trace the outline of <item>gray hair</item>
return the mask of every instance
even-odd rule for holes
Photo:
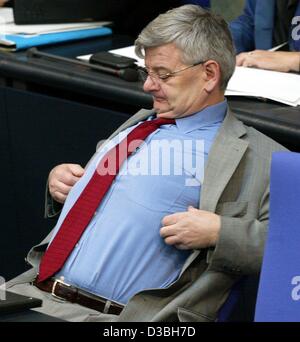
[[[214,60],[219,64],[221,71],[221,89],[226,89],[227,84],[234,71],[235,65],[235,52],[230,32],[226,21],[220,16],[210,12],[196,5],[185,5],[180,7],[170,10],[165,13],[160,15],[146,26],[135,41],[135,52],[140,58],[144,58],[146,49],[152,47],[156,47],[170,43],[174,43],[182,52],[182,61],[186,64],[193,64],[201,61]]]

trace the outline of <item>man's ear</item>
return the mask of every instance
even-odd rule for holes
[[[204,77],[206,82],[204,88],[208,93],[211,93],[215,88],[220,86],[221,80],[221,70],[219,65],[216,61],[210,60],[209,60],[203,65],[204,73]]]

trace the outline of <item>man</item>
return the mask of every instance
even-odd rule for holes
[[[137,55],[145,57],[144,90],[153,94],[154,111],[141,111],[124,123],[96,153],[84,170],[80,165],[68,164],[59,165],[50,172],[48,183],[47,214],[52,216],[58,211],[59,203],[64,205],[55,229],[42,243],[31,250],[26,260],[34,267],[8,284],[10,290],[43,299],[44,306],[39,311],[73,321],[214,321],[232,286],[242,275],[259,273],[268,221],[269,168],[272,151],[284,148],[255,130],[244,126],[228,109],[223,93],[235,67],[234,50],[229,30],[223,19],[195,5],[186,5],[161,14],[143,30],[136,41]],[[126,139],[135,145],[129,148],[132,153],[127,160],[121,147]],[[150,131],[142,140],[140,131],[150,127]],[[113,158],[124,161],[119,171],[115,162]],[[102,191],[100,203],[96,200],[94,194]],[[75,231],[75,227],[82,231],[79,237]],[[202,171],[205,165],[204,181]]]
[[[230,23],[230,28],[238,55],[237,56],[237,66],[253,67],[284,72],[300,72],[300,0],[259,0],[247,0],[245,6],[243,14],[239,17]],[[280,49],[284,51],[264,51],[272,49],[275,50]]]

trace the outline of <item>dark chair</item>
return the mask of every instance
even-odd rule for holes
[[[254,318],[255,307],[257,294],[258,284],[258,276],[244,276],[236,283],[232,289],[228,298],[219,311],[218,316],[218,322],[253,322]]]

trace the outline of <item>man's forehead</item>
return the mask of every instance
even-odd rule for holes
[[[158,62],[162,61],[163,62],[168,61],[169,63],[173,62],[177,63],[176,62],[180,61],[182,57],[182,53],[180,49],[174,44],[173,43],[169,43],[169,44],[162,45],[157,47],[152,47],[145,49],[145,59],[146,65],[148,61],[154,62]]]

